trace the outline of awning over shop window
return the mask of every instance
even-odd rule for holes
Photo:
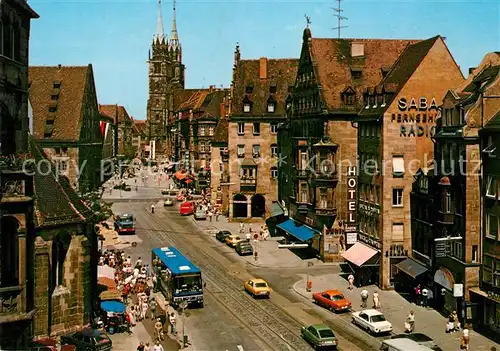
[[[403,261],[397,264],[396,265],[397,268],[405,273],[414,279],[424,273],[427,272],[428,269],[424,266],[414,260],[410,258],[408,258]]]
[[[272,203],[270,206],[270,217],[274,217],[279,216],[284,214],[284,212],[280,205],[277,203]]]
[[[377,254],[379,251],[370,247],[359,242],[356,242],[355,244],[342,254],[342,257],[351,263],[359,267],[360,267]]]
[[[187,177],[187,173],[183,173],[180,171],[179,171],[175,173],[175,177],[179,180],[182,180]]]
[[[307,226],[293,220],[293,219],[289,219],[282,223],[277,225],[277,227],[285,231],[285,232],[301,241],[307,241],[313,238],[316,234],[320,234],[319,232]]]
[[[453,287],[455,283],[455,280],[453,275],[447,268],[443,267],[442,267],[436,271],[434,275],[434,282],[438,284],[446,289],[450,291],[453,291]]]

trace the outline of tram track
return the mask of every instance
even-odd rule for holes
[[[274,350],[286,351],[293,350],[311,350],[310,346],[301,338],[300,331],[302,324],[269,300],[257,301],[245,294],[242,290],[242,282],[238,278],[230,276],[224,266],[207,252],[206,248],[193,246],[189,239],[172,233],[186,231],[183,227],[174,220],[169,220],[168,225],[172,230],[165,231],[162,227],[161,218],[150,218],[146,209],[139,214],[135,214],[143,229],[150,238],[158,242],[162,246],[166,244],[175,246],[198,265],[202,270],[204,276],[208,277],[208,282],[214,282],[218,289],[211,289],[211,284],[207,284],[209,293],[211,291],[223,290],[223,293],[217,292],[211,293],[212,297],[222,306],[238,319],[241,323],[249,328],[257,337]]]

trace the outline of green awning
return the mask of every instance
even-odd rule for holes
[[[280,205],[277,203],[272,203],[270,206],[270,217],[275,217],[277,216],[284,215],[284,212]]]

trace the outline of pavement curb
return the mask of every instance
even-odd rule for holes
[[[306,283],[305,279],[301,279],[293,284],[292,288],[296,294],[297,294],[309,300],[310,301],[312,301],[312,292],[310,293],[305,293],[301,292],[298,288],[298,285],[301,283],[305,285]]]

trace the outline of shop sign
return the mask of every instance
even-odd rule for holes
[[[463,284],[454,284],[453,289],[453,296],[456,297],[462,297],[463,295]]]
[[[435,133],[435,120],[439,117],[440,112],[435,98],[432,98],[430,102],[426,97],[417,98],[413,97],[409,99],[403,97],[398,100],[398,113],[392,113],[391,120],[392,123],[398,123],[400,126],[400,137],[432,137]]]
[[[315,223],[315,220],[312,218],[308,216],[305,219],[305,224],[311,227],[314,227]]]
[[[350,166],[347,170],[347,218],[345,222],[346,242],[349,245],[354,244],[357,240],[357,235],[356,212],[356,188],[357,184],[356,173],[356,166]]]
[[[349,232],[347,233],[346,234],[346,241],[347,245],[352,245],[356,243],[357,241],[357,233],[355,232]]]
[[[371,238],[367,235],[362,233],[358,233],[358,240],[367,244],[371,246],[380,250],[381,248],[381,243]]]
[[[368,214],[375,214],[380,215],[380,209],[366,204],[360,203],[359,206],[359,208],[363,211]]]
[[[447,249],[448,243],[446,242],[436,242],[435,245],[435,257],[446,257],[447,255]]]

